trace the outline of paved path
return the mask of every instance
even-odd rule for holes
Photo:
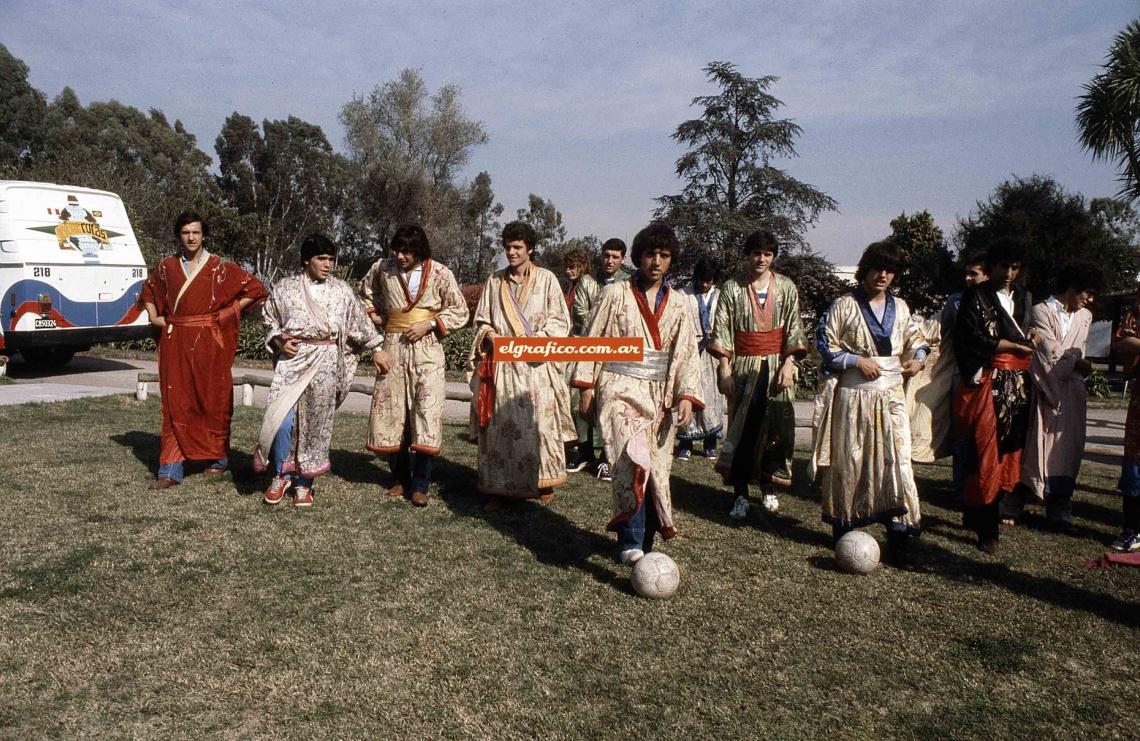
[[[121,393],[136,393],[138,372],[157,372],[157,363],[152,360],[119,359],[80,354],[62,370],[44,373],[31,372],[17,359],[8,366],[8,373],[17,383],[0,386],[0,405],[36,401],[55,401]],[[1126,412],[1124,408],[1095,409],[1089,409],[1087,442],[1090,447],[1117,455],[1121,452]],[[796,435],[797,444],[810,444],[811,401],[798,401],[795,405],[797,426]],[[468,402],[446,401],[444,412],[445,421],[454,424],[466,424],[468,419]],[[350,393],[341,411],[352,413],[368,413],[372,399],[368,394]],[[264,408],[268,388],[254,387],[254,404]],[[271,378],[273,371],[266,369],[234,368],[242,373]],[[448,382],[449,390],[468,391],[466,383]],[[1111,458],[1093,454],[1085,457],[1115,463]],[[356,381],[371,384],[372,375],[360,375]],[[158,384],[152,383],[147,385],[150,394],[159,394]],[[235,386],[235,405],[241,402],[240,388]]]

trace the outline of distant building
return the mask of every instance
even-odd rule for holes
[[[845,266],[835,265],[833,268],[833,274],[842,282],[849,284],[855,284],[855,274],[857,269],[857,265],[851,265]]]

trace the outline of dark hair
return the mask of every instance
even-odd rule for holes
[[[407,224],[397,228],[390,241],[390,249],[392,253],[397,251],[410,252],[422,261],[431,258],[431,248],[426,234],[423,228],[414,224]]]
[[[577,265],[584,267],[588,267],[591,261],[589,253],[582,247],[575,246],[570,248],[563,253],[562,260],[564,266],[569,267]]]
[[[203,237],[209,236],[209,229],[208,225],[198,213],[190,210],[180,213],[174,222],[173,233],[176,240],[180,240],[182,228],[189,224],[197,222],[201,224],[202,228]]]
[[[985,270],[987,266],[987,252],[983,250],[969,254],[962,262],[962,267],[965,268],[974,265],[981,265]]]
[[[532,226],[524,222],[519,221],[515,221],[507,224],[504,228],[502,234],[502,243],[504,247],[510,243],[516,241],[523,241],[526,245],[529,252],[533,252],[537,245],[538,237],[536,232]]]
[[[334,256],[337,254],[337,247],[333,241],[321,234],[317,233],[313,233],[305,237],[300,245],[301,259],[303,264],[313,257],[326,254]]]
[[[1097,265],[1091,262],[1082,260],[1068,263],[1059,268],[1056,282],[1058,295],[1071,288],[1079,293],[1086,291],[1094,293],[1099,293],[1104,289],[1105,279],[1102,269]]]
[[[985,259],[985,264],[988,271],[1002,263],[1025,263],[1026,249],[1022,243],[1011,238],[1003,237],[993,241],[986,250]]]
[[[766,229],[762,229],[751,233],[746,239],[743,244],[743,253],[747,255],[757,251],[763,251],[772,252],[774,257],[779,256],[779,243],[775,235],[770,231]]]
[[[619,238],[610,238],[603,243],[602,247],[602,251],[619,251],[623,258],[625,258],[627,251],[627,247],[625,242]]]
[[[662,222],[653,222],[638,232],[633,241],[631,251],[631,258],[634,264],[638,265],[643,254],[648,251],[665,250],[670,252],[675,261],[679,256],[680,250],[680,244],[673,230],[667,225]]]
[[[720,274],[720,264],[714,259],[703,255],[696,263],[693,269],[692,279],[694,288],[699,288],[699,283],[709,279],[715,283],[719,280]]]
[[[890,238],[870,244],[864,251],[859,261],[854,280],[858,283],[862,283],[868,272],[872,270],[883,270],[899,274],[905,269],[906,262],[900,247]]]

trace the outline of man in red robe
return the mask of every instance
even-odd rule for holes
[[[268,294],[260,281],[233,263],[207,252],[203,245],[209,229],[198,213],[184,212],[175,220],[174,233],[181,243],[180,253],[162,260],[144,285],[141,297],[153,325],[160,329],[157,354],[162,405],[161,442],[158,473],[150,489],[165,489],[182,482],[184,460],[211,461],[206,475],[220,476],[227,470],[233,393],[231,368],[236,351],[242,311],[264,300]]]

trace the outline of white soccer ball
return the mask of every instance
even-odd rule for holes
[[[636,562],[632,570],[631,583],[636,593],[643,597],[655,599],[665,599],[673,595],[679,586],[680,572],[676,564],[669,556],[659,552],[649,552]]]
[[[874,537],[864,531],[854,530],[845,534],[838,540],[835,550],[836,561],[841,569],[849,573],[860,574],[867,574],[874,570],[879,563],[880,557],[880,546]]]

